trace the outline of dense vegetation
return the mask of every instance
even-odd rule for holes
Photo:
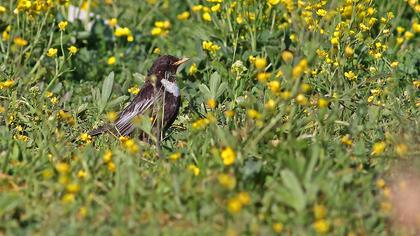
[[[0,169],[0,235],[47,234],[76,235],[82,234],[117,235],[134,234],[157,235],[276,235],[400,235],[415,234],[416,216],[409,216],[401,225],[393,220],[401,212],[395,207],[400,199],[394,197],[406,185],[403,179],[395,179],[402,172],[416,172],[420,166],[414,161],[420,152],[419,118],[420,58],[420,4],[415,0],[380,1],[366,0],[324,1],[294,0],[148,0],[144,1],[90,0],[77,1],[59,0],[0,0]],[[143,143],[135,137],[89,136],[87,132],[98,125],[115,120],[118,113],[139,91],[148,69],[157,57],[165,54],[192,58],[177,74],[183,100],[180,114],[162,144],[162,158],[158,154],[155,143]],[[150,132],[150,120],[141,117],[135,121],[139,131]]]

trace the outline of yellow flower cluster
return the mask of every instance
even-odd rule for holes
[[[76,121],[75,120],[73,116],[69,113],[64,111],[65,110],[60,110],[57,114],[58,118],[64,121],[68,124],[70,125],[74,125]]]
[[[177,14],[177,19],[183,21],[189,19],[190,15],[191,14],[187,11],[185,11],[181,13],[178,15]]]
[[[134,36],[132,34],[131,30],[127,27],[117,27],[114,32],[114,35],[117,37],[126,37],[127,41],[130,42],[134,41]]]
[[[198,176],[200,174],[200,170],[196,165],[192,164],[190,164],[189,166],[188,164],[188,169],[194,176]]]
[[[3,81],[5,82],[0,82],[0,89],[7,89],[11,87],[15,84],[15,81],[13,80],[7,79],[9,80]]]
[[[226,147],[221,150],[221,156],[223,163],[225,166],[229,166],[233,164],[235,164],[234,163],[236,159],[236,152],[230,147]]]
[[[228,200],[227,205],[227,209],[230,213],[235,214],[240,212],[243,207],[244,206],[250,204],[251,200],[251,198],[247,192],[241,192],[237,194],[233,197]]]
[[[19,47],[23,47],[27,45],[28,43],[28,41],[18,36],[14,38],[14,44]]]
[[[107,165],[108,170],[113,173],[114,171],[115,173],[116,167],[116,166],[112,159],[113,159],[112,156],[113,155],[111,150],[107,150],[104,154],[102,158],[104,164]]]
[[[313,224],[313,226],[316,232],[320,234],[324,234],[328,232],[330,227],[329,223],[325,218],[327,214],[327,210],[325,206],[316,204],[315,206],[314,204],[313,210],[314,216],[316,220]]]
[[[192,128],[195,129],[200,129],[204,128],[208,125],[215,122],[216,120],[216,119],[213,115],[209,114],[207,114],[209,115],[205,118],[200,119],[194,122],[193,121]]]
[[[79,136],[79,140],[87,144],[92,142],[92,138],[89,134],[85,133],[83,133]]]
[[[210,41],[204,41],[203,40],[202,45],[203,50],[207,51],[211,53],[215,53],[220,50],[220,46]]]
[[[154,24],[154,26],[151,31],[151,35],[156,36],[167,36],[169,32],[171,25],[170,21],[166,20],[164,21],[156,21]]]
[[[229,189],[231,190],[235,188],[236,184],[236,179],[233,175],[225,174],[220,174],[218,177],[218,181],[221,186],[227,189]]]
[[[134,95],[136,95],[140,92],[140,88],[138,86],[134,86],[130,88],[129,87],[128,92]]]
[[[383,141],[375,143],[372,147],[372,150],[371,155],[376,156],[380,155],[381,154],[385,151],[386,147],[386,143]]]
[[[134,154],[138,153],[139,149],[139,147],[136,142],[132,139],[122,136],[121,135],[120,140],[123,146],[129,153]]]

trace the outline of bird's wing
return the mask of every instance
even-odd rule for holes
[[[134,128],[132,124],[133,118],[143,113],[155,104],[155,102],[159,100],[162,95],[162,91],[156,91],[155,87],[150,83],[146,83],[140,91],[139,93],[127,107],[119,114],[119,118],[115,122],[115,126],[120,135],[128,136],[132,132]]]

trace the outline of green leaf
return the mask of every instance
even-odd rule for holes
[[[1,217],[7,212],[12,210],[20,205],[21,205],[22,200],[20,196],[16,193],[9,193],[5,192],[0,195],[0,217]]]
[[[210,82],[209,86],[211,94],[213,98],[216,98],[217,93],[219,86],[221,78],[218,72],[215,72],[211,75]]]
[[[198,87],[201,92],[206,99],[211,98],[211,94],[210,90],[206,85],[202,84],[201,83]]]
[[[104,112],[103,111],[110,96],[112,92],[114,77],[114,72],[111,72],[105,79],[102,88],[101,99],[101,103],[100,112]]]
[[[299,181],[294,173],[287,169],[281,172],[281,175],[283,183],[288,191],[288,194],[281,196],[279,196],[283,199],[284,203],[285,203],[294,208],[298,212],[302,211],[305,207],[306,203],[305,195]]]

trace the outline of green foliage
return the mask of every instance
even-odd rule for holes
[[[0,235],[41,234],[73,234],[221,235],[273,235],[281,233],[289,235],[415,235],[415,229],[391,226],[393,201],[388,195],[395,181],[390,173],[403,162],[418,172],[419,136],[420,55],[418,13],[412,1],[255,1],[251,0],[199,1],[152,0],[142,1],[81,1],[92,6],[85,13],[93,18],[71,20],[68,4],[79,5],[80,1],[19,1],[0,1],[0,156]],[[136,135],[141,131],[152,134],[152,122],[146,114],[135,121],[136,137],[90,136],[86,133],[99,125],[111,122],[144,82],[149,68],[157,57],[165,54],[192,58],[179,72],[177,81],[181,89],[182,107],[177,119],[165,136],[159,151],[154,142],[146,143]]]

